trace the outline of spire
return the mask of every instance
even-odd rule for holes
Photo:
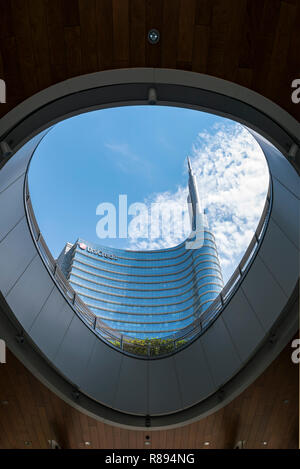
[[[187,200],[189,205],[189,211],[191,223],[191,227],[193,231],[197,229],[196,220],[201,218],[201,223],[206,225],[207,221],[203,211],[197,183],[197,178],[193,170],[190,159],[191,158],[187,157],[188,169],[189,178],[188,179],[188,186],[189,192]]]

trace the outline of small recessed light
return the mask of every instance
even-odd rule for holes
[[[209,441],[205,441],[204,444],[204,446],[209,446],[210,444],[210,442]]]
[[[153,28],[149,30],[148,35],[148,40],[150,44],[157,44],[159,42],[160,38],[160,34],[158,30]]]
[[[85,446],[90,446],[91,444],[91,442],[90,441],[86,441],[84,442]]]
[[[150,441],[145,441],[145,445],[150,445]]]
[[[268,442],[267,441],[263,441],[262,444],[263,446],[267,446]]]

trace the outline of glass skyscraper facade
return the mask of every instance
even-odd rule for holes
[[[74,289],[91,310],[108,326],[128,336],[141,339],[170,337],[192,323],[202,312],[206,310],[223,288],[223,279],[214,237],[206,225],[204,229],[203,245],[195,249],[187,249],[186,241],[175,247],[151,251],[140,251],[124,250],[100,246],[79,238],[74,244],[67,243],[58,260],[59,265]],[[189,201],[192,228],[195,234],[197,209],[199,200],[196,179],[189,164]]]

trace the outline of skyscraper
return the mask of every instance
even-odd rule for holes
[[[223,279],[214,237],[209,230],[201,209],[196,177],[188,159],[189,177],[189,190],[188,201],[192,232],[187,240],[172,248],[147,251],[124,250],[100,246],[79,238],[74,244],[67,243],[58,259],[58,264],[74,289],[91,310],[108,326],[128,336],[141,339],[167,337],[179,333],[181,329],[188,326],[204,311],[210,306],[223,287]]]

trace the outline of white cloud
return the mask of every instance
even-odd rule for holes
[[[206,211],[210,228],[215,236],[225,282],[230,277],[248,246],[256,228],[264,206],[268,185],[269,178],[266,160],[258,144],[249,132],[239,124],[233,122],[214,126],[213,130],[199,133],[197,140],[192,147],[192,151],[190,156],[193,168],[198,180],[199,191]],[[140,239],[131,234],[129,249],[157,249],[173,246],[184,240],[187,231],[183,233],[172,233],[172,236],[164,236],[154,239]],[[186,209],[187,188],[179,186],[176,191],[154,194],[145,201],[148,206],[152,203],[177,203]],[[174,218],[181,217],[180,212]]]
[[[132,150],[128,143],[107,143],[103,145],[111,152],[115,154],[115,158],[113,160],[119,169],[123,172],[127,173],[131,173],[133,170],[138,171],[145,171],[149,172],[151,169],[151,165],[149,162],[142,158],[136,153]]]

